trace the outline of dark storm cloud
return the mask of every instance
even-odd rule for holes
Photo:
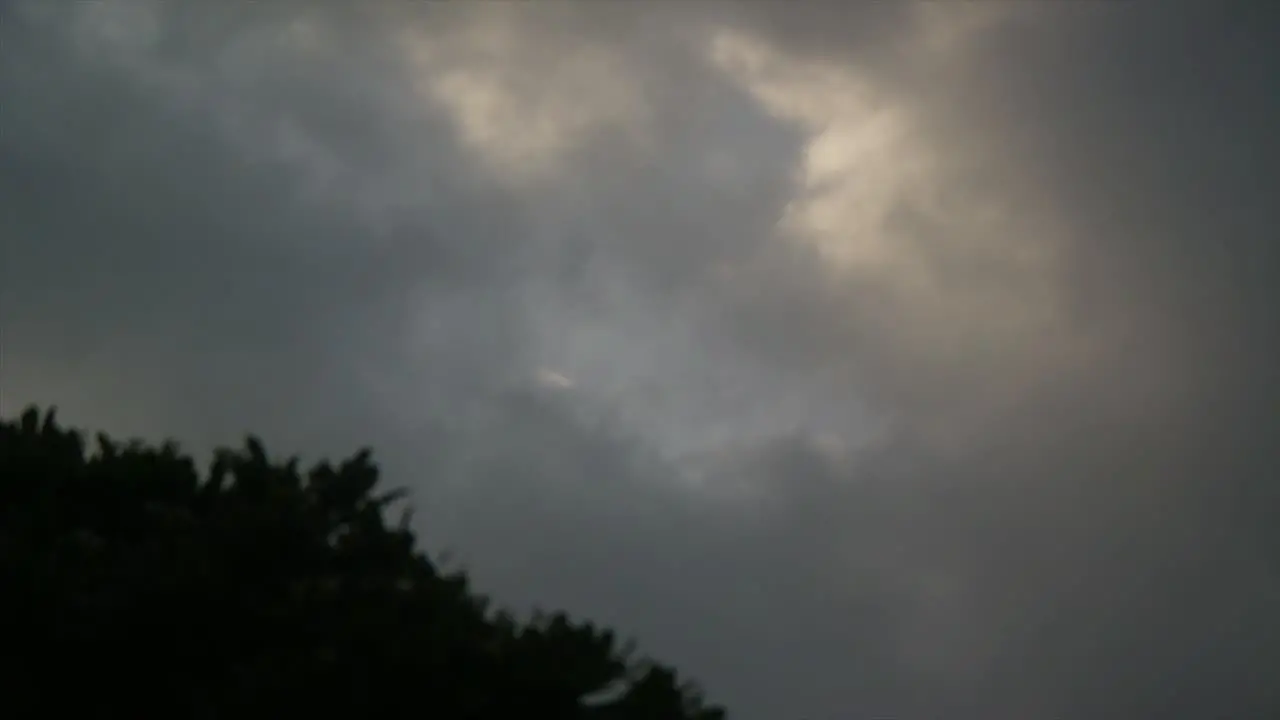
[[[252,428],[289,449],[331,453],[374,442],[394,482],[413,485],[430,547],[452,547],[502,603],[566,606],[636,633],[646,650],[681,665],[743,718],[1272,717],[1280,704],[1266,674],[1280,662],[1276,563],[1274,243],[1277,105],[1266,79],[1279,25],[1266,10],[1055,4],[809,6],[696,4],[655,9],[423,5],[26,4],[12,6],[0,28],[0,126],[4,406],[56,401],[69,421],[210,443]],[[853,187],[898,182],[891,166],[928,147],[942,168],[886,199],[887,270],[840,269],[778,228],[778,218],[795,207],[815,130],[766,108],[769,91],[794,102],[811,66],[845,72],[907,121],[885,169],[873,167]],[[732,28],[783,58],[744,82],[716,69],[703,54],[716,27]],[[990,246],[967,214],[968,204],[1006,209]],[[962,210],[931,211],[917,182]],[[428,50],[406,62],[403,30]],[[538,371],[566,376],[536,388]],[[588,59],[595,76],[562,59]]]
[[[1276,210],[1269,200],[1280,164],[1269,128],[1280,118],[1280,109],[1264,78],[1280,26],[1270,10],[1187,6],[1151,13],[1139,5],[1018,10],[1012,21],[985,34],[949,88],[931,87],[926,124],[961,137],[1000,172],[1031,178],[1047,187],[1068,229],[1058,246],[1066,324],[1094,346],[1086,364],[1021,393],[1016,409],[973,434],[961,452],[917,465],[901,482],[921,489],[915,507],[948,487],[953,501],[918,525],[921,551],[967,580],[972,612],[964,616],[994,648],[988,660],[977,650],[955,658],[980,670],[943,665],[941,671],[961,678],[938,696],[952,698],[954,716],[1154,717],[1265,716],[1274,712],[1276,695],[1255,673],[1277,663],[1275,547],[1275,398],[1276,326],[1267,308],[1274,304]],[[1001,382],[966,366],[951,379],[982,378],[982,391],[1000,391]],[[928,372],[876,376],[880,383],[928,383]],[[779,37],[797,47],[808,46],[793,28]],[[929,455],[909,445],[894,452]]]
[[[363,53],[293,51],[279,40],[292,17],[212,16],[167,6],[105,4],[54,9],[37,8],[6,27],[5,53],[23,60],[5,64],[3,83],[10,107],[0,134],[8,158],[5,352],[9,363],[6,405],[30,398],[61,402],[68,411],[115,423],[139,413],[142,430],[224,435],[239,432],[246,416],[285,417],[303,406],[318,424],[357,412],[364,380],[352,375],[356,366],[400,354],[408,302],[425,288],[444,296],[501,270],[460,237],[488,237],[503,221],[490,202],[483,213],[467,209],[468,171],[432,133],[430,121],[397,108],[393,63],[362,41]],[[455,215],[396,212],[395,183],[413,181],[419,206],[448,207]],[[492,336],[466,362],[472,365],[504,356]],[[467,323],[495,311],[473,303]],[[412,141],[418,153],[408,158],[394,146]],[[133,21],[133,31],[111,30],[115,21]],[[386,111],[371,115],[365,103]]]

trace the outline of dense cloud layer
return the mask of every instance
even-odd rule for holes
[[[329,455],[373,443],[393,482],[413,486],[427,542],[453,551],[496,596],[515,605],[559,605],[633,630],[646,649],[687,669],[742,718],[1261,718],[1280,714],[1270,671],[1280,664],[1277,469],[1276,179],[1280,99],[1267,90],[1280,28],[1270,9],[1057,3],[927,4],[578,4],[13,3],[0,10],[0,222],[5,413],[29,401],[58,404],[67,420],[128,434],[177,435],[203,447],[254,429],[278,446]]]

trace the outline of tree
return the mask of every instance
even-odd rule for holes
[[[336,465],[324,462],[302,472],[296,458],[279,463],[251,436],[240,451],[220,450],[204,475],[176,444],[119,443],[98,434],[96,451],[87,455],[82,434],[59,426],[53,413],[29,408],[17,420],[0,422],[0,639],[10,717],[92,708],[99,717],[226,718],[250,716],[364,717],[416,711],[443,720],[544,716],[588,720],[723,720],[724,710],[704,704],[698,692],[661,664],[633,659],[611,631],[555,613],[524,622],[490,609],[488,599],[472,590],[464,571],[443,572],[419,549],[406,517],[388,525],[385,512],[401,493],[378,491],[379,473],[367,449]]]

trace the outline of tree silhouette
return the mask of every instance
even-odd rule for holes
[[[118,443],[98,434],[96,451],[88,455],[81,433],[58,426],[54,412],[28,408],[17,421],[0,421],[0,628],[6,704],[16,717],[90,709],[99,717],[375,717],[380,714],[414,712],[446,720],[543,716],[589,720],[723,720],[724,710],[704,704],[695,687],[680,683],[672,668],[633,658],[612,632],[556,613],[525,622],[489,609],[488,599],[473,591],[464,572],[441,572],[418,548],[406,517],[388,525],[385,512],[400,493],[377,491],[379,473],[367,449],[336,465],[324,462],[302,472],[296,459],[274,462],[254,437],[239,451],[220,449],[206,474],[174,444]]]

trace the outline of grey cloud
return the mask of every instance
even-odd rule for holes
[[[970,580],[978,612],[969,617],[1000,650],[983,679],[970,676],[950,690],[959,716],[1000,713],[1103,717],[1189,717],[1220,714],[1260,717],[1273,712],[1274,694],[1245,670],[1274,665],[1278,638],[1266,608],[1275,591],[1274,539],[1266,529],[1274,516],[1274,324],[1266,320],[1276,267],[1271,241],[1277,218],[1265,195],[1276,179],[1274,144],[1262,129],[1277,113],[1260,74],[1277,25],[1268,12],[1184,7],[1153,15],[1138,7],[1061,8],[1037,9],[985,37],[950,88],[921,83],[931,126],[964,139],[994,166],[988,178],[1015,168],[1046,186],[1071,230],[1059,245],[1068,328],[1092,339],[1095,349],[1085,366],[1020,391],[1015,411],[980,429],[959,457],[940,458],[938,468],[915,468],[907,482],[924,485],[919,504],[944,482],[965,489],[941,516],[924,521],[921,543],[945,554],[946,565]],[[971,396],[948,393],[956,378],[932,388],[928,364],[908,373],[875,376],[881,383],[926,385],[926,398],[966,402]],[[1002,387],[979,366],[958,368],[956,379],[980,378],[983,391]]]
[[[501,79],[534,95],[560,49],[597,45],[637,89],[645,132],[601,121],[540,180],[521,184],[479,163],[445,101],[416,92],[422,70],[397,55],[390,31],[425,21],[430,33],[461,36],[476,16],[471,8],[163,5],[153,32],[133,18],[105,46],[81,6],[29,3],[0,25],[0,150],[2,154],[4,403],[59,402],[69,421],[212,443],[252,428],[289,449],[330,453],[373,442],[393,482],[412,485],[430,546],[453,548],[501,602],[566,606],[635,632],[647,650],[680,664],[742,717],[1269,717],[1279,705],[1265,673],[1280,660],[1276,575],[1274,249],[1274,106],[1263,90],[1276,23],[1259,10],[1021,7],[972,36],[943,64],[908,63],[919,21],[914,5],[818,6],[785,13],[768,3],[634,10],[569,6],[519,11],[521,70]],[[960,230],[903,201],[893,231],[921,246],[945,300],[920,313],[893,279],[833,270],[809,247],[781,242],[775,223],[794,195],[805,134],[704,63],[689,38],[724,21],[794,56],[856,68],[947,153],[947,190],[1012,203],[1027,244],[1052,250],[1043,275],[945,241]],[[983,323],[980,309],[1042,295],[1049,319],[1023,332]],[[570,377],[573,387],[536,389],[526,383],[541,366]],[[824,435],[862,443],[832,451]]]
[[[349,181],[311,191],[312,166],[304,159],[282,156],[275,131],[287,124],[327,152],[346,175],[370,176],[394,154],[382,142],[408,142],[405,116],[394,113],[395,88],[367,84],[377,73],[361,73],[346,60],[347,76],[306,69],[283,96],[270,88],[271,76],[242,91],[218,66],[230,39],[176,42],[184,56],[167,59],[160,50],[116,48],[102,57],[55,23],[15,26],[6,51],[23,53],[42,76],[33,77],[6,63],[6,96],[25,112],[7,114],[3,139],[12,164],[6,276],[6,354],[20,357],[39,344],[58,349],[57,361],[32,352],[16,383],[71,383],[91,372],[97,385],[116,386],[136,372],[159,388],[135,387],[141,398],[115,401],[119,413],[152,393],[171,394],[177,404],[201,408],[215,427],[202,427],[198,418],[168,418],[186,432],[238,433],[244,416],[299,402],[322,413],[351,413],[339,402],[324,411],[313,388],[358,396],[356,366],[403,353],[410,300],[425,287],[445,297],[467,287],[468,277],[491,277],[501,269],[472,244],[477,237],[502,236],[500,215],[466,210],[467,172],[427,122],[414,124],[418,146],[431,150],[363,183]],[[391,213],[381,228],[364,221],[359,194],[380,195],[377,181],[419,182],[420,205],[450,208],[460,219]],[[250,397],[227,391],[249,379],[271,385],[287,402],[256,405]],[[474,337],[480,351],[466,363],[497,362],[505,353]],[[343,93],[355,90],[391,113],[373,117]],[[111,62],[129,54],[138,70]],[[488,311],[473,302],[467,321]],[[43,398],[58,391],[46,385],[32,392]],[[194,19],[186,30],[209,32]],[[176,78],[174,83],[151,82],[157,76]]]

